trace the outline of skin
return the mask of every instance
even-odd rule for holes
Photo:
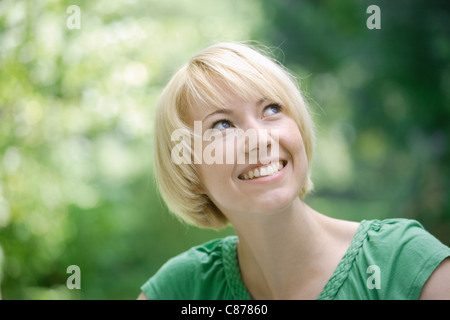
[[[222,130],[222,138],[216,139],[203,145],[203,151],[210,144],[221,144],[224,148],[229,144],[233,144],[235,157],[243,152],[248,160],[250,151],[265,145],[270,151],[275,150],[274,144],[278,142],[279,154],[269,153],[270,159],[282,159],[286,165],[281,171],[270,177],[252,180],[244,180],[240,178],[249,169],[249,164],[206,164],[197,165],[202,187],[201,192],[208,195],[211,199],[230,221],[238,235],[237,254],[243,281],[253,299],[316,299],[321,292],[348,248],[358,227],[358,223],[330,218],[312,209],[297,196],[307,177],[308,164],[302,137],[296,124],[283,107],[279,109],[268,100],[243,101],[230,95],[225,106],[226,113],[221,112],[210,115],[212,111],[202,110],[191,110],[190,121],[202,121],[202,130],[215,129]],[[423,288],[421,299],[449,298],[450,264],[448,259],[436,269]],[[230,133],[237,129],[259,129],[258,143],[254,145],[231,138]],[[268,132],[273,129],[279,130],[279,138],[277,142]],[[146,299],[142,292],[138,299]]]
[[[254,145],[226,138],[210,142],[226,144],[235,143],[236,158],[243,151],[248,159],[250,152],[255,148],[267,147],[269,158],[283,160],[285,164],[283,170],[268,178],[249,180],[240,180],[241,175],[248,171],[248,164],[198,164],[198,170],[203,186],[203,190],[226,216],[234,227],[239,239],[237,247],[238,257],[243,280],[253,299],[315,299],[320,293],[350,244],[358,226],[357,223],[332,219],[325,216],[308,207],[298,196],[307,178],[308,163],[302,137],[296,123],[279,103],[262,99],[245,102],[230,95],[225,107],[227,114],[218,113],[208,116],[210,112],[202,110],[193,110],[190,120],[202,120],[203,130],[214,128],[221,130],[225,128],[230,132],[237,129],[247,130],[253,129],[258,132],[258,143]],[[278,130],[278,141],[269,133]],[[278,154],[273,154],[272,150],[279,150]]]
[[[432,274],[428,279],[424,285],[421,292],[419,299],[422,300],[450,300],[450,258],[447,258],[436,268]]]

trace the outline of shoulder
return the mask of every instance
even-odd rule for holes
[[[391,219],[364,221],[368,225],[367,238],[369,243],[380,247],[385,246],[389,249],[394,249],[400,247],[406,247],[411,250],[418,251],[430,249],[430,246],[438,245],[439,250],[446,247],[435,237],[426,230],[420,222],[412,219]]]
[[[403,237],[406,235],[411,235],[415,233],[423,234],[425,230],[422,224],[416,220],[411,219],[395,218],[391,218],[393,219],[375,220],[365,221],[370,224],[370,230],[372,231],[372,235],[378,235],[386,237],[392,236],[395,237]]]
[[[383,299],[418,299],[422,289],[425,283],[443,260],[450,256],[450,248],[441,242],[426,230],[418,221],[410,219],[388,219],[384,220],[374,220],[366,223],[370,226],[367,232],[367,240],[363,247],[364,258],[368,265],[375,266],[380,273],[381,288],[380,295]]]
[[[234,236],[221,239],[216,239],[194,247],[168,260],[141,288],[146,297],[150,299],[204,299],[205,290],[212,286],[220,286],[224,284],[223,256],[223,246],[227,243],[234,240]]]
[[[200,267],[210,266],[215,264],[219,262],[222,254],[222,247],[225,239],[215,239],[200,245],[195,246],[184,252],[172,258],[165,263],[158,272],[160,273],[165,272],[189,272],[196,271]]]

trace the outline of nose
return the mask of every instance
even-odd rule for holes
[[[257,164],[255,163],[267,164],[273,161],[277,161],[279,158],[279,130],[275,129],[270,129],[259,126],[253,126],[248,128],[245,130],[239,130],[237,138],[238,144],[239,155],[243,156],[248,159],[248,164]]]
[[[245,131],[241,139],[244,139],[244,143],[245,153],[249,153],[257,149],[268,148],[271,144],[271,139],[270,134],[267,129],[261,128],[250,128]]]

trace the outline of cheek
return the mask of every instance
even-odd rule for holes
[[[196,167],[199,174],[200,181],[205,191],[210,197],[215,198],[215,195],[225,192],[225,190],[229,190],[234,166],[233,163],[233,159],[227,161],[226,152],[228,147],[232,148],[232,145],[228,146],[224,139],[217,139],[210,142],[203,142],[202,151],[202,164],[197,164]]]
[[[233,134],[229,132],[228,133],[222,132],[217,132],[209,133],[209,132],[203,135],[203,139],[198,141],[197,145],[193,148],[196,150],[197,158],[201,158],[203,164],[213,165],[228,164],[234,164],[234,155],[236,154],[236,150],[235,139]]]
[[[280,144],[290,156],[296,174],[303,175],[307,172],[308,166],[308,159],[307,159],[305,147],[302,136],[299,129],[295,123],[285,127],[283,134],[280,135]]]
[[[305,150],[302,136],[299,128],[295,122],[291,120],[281,129],[280,136],[280,145],[284,146],[290,153],[295,154],[300,154],[305,153]]]
[[[232,202],[235,195],[232,190],[234,189],[230,179],[231,175],[231,170],[229,169],[229,165],[210,165],[204,164],[200,166],[199,175],[202,188],[202,193],[206,194],[210,199],[219,208],[221,208],[221,204],[224,204]]]

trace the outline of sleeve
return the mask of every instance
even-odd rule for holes
[[[192,278],[192,271],[193,263],[191,263],[190,259],[186,259],[186,254],[182,254],[169,260],[148,280],[141,286],[141,289],[149,300],[176,300],[185,299],[184,294],[187,284],[185,283]]]
[[[185,300],[216,299],[224,295],[224,291],[226,291],[226,280],[222,266],[221,249],[222,244],[221,241],[212,241],[203,245],[195,247],[169,260],[146,282],[141,286],[141,290],[149,300]]]
[[[389,219],[382,222],[378,231],[374,231],[368,236],[372,245],[373,263],[378,267],[380,272],[381,286],[379,293],[379,298],[388,300],[403,299],[418,299],[424,284],[439,264],[446,258],[450,256],[450,248],[445,245],[423,228],[423,227],[418,221],[407,219]]]

